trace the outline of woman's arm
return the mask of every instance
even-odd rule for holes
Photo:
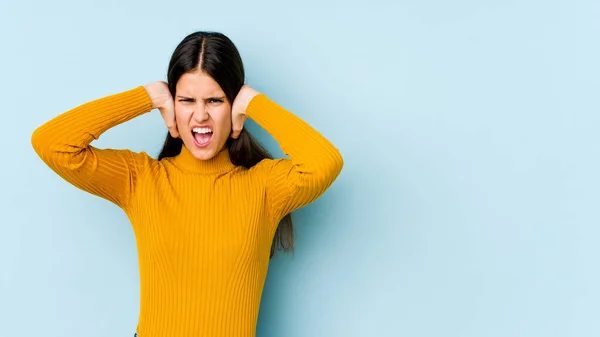
[[[34,149],[41,159],[54,171],[68,182],[83,190],[106,199],[116,204],[122,208],[126,206],[135,188],[137,174],[143,166],[147,165],[149,158],[145,153],[137,153],[127,150],[99,149],[89,145],[92,141],[99,138],[102,133],[115,126],[152,110],[153,102],[145,87],[140,86],[134,89],[102,98],[83,104],[56,117],[34,130],[31,140]]]
[[[336,179],[343,167],[343,159],[338,149],[315,129],[298,117],[271,100],[264,94],[259,94],[255,92],[247,106],[245,115],[253,120],[273,136],[289,159],[282,159],[271,161],[267,190],[267,198],[273,219],[277,222],[287,214],[314,201],[324,193]]]

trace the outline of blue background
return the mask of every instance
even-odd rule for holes
[[[38,125],[81,103],[164,78],[171,52],[184,36],[196,30],[218,30],[230,36],[240,50],[247,70],[247,82],[313,125],[334,143],[344,155],[345,169],[331,188],[320,200],[296,213],[297,253],[273,259],[264,291],[257,336],[413,336],[434,337],[600,336],[600,274],[598,264],[600,253],[600,132],[600,45],[600,3],[596,1],[371,1],[370,5],[343,1],[209,1],[1,1],[0,6],[0,98],[3,124],[0,207],[0,336],[131,336],[138,321],[139,282],[134,237],[126,216],[112,204],[77,190],[60,179],[37,158],[30,144],[30,135]],[[158,110],[107,131],[95,145],[158,153],[166,132]],[[247,126],[278,156],[278,145],[251,121]]]

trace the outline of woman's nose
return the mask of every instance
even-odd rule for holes
[[[205,108],[206,107],[199,106],[194,113],[194,119],[199,122],[202,122],[208,120],[209,116],[208,110],[207,112]]]

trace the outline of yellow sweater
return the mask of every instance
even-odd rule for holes
[[[108,129],[152,110],[152,103],[145,89],[140,87],[89,102],[56,117],[35,130],[32,136],[33,147],[43,161],[65,180],[83,190],[111,201],[123,209],[131,222],[137,243],[140,277],[140,313],[136,331],[142,337],[254,336],[262,291],[269,264],[269,253],[274,233],[281,217],[317,199],[334,181],[342,169],[343,161],[338,150],[325,138],[303,121],[262,94],[254,97],[247,107],[246,114],[273,136],[289,159],[264,160],[250,169],[233,166],[226,149],[209,161],[196,160],[184,146],[179,156],[158,161],[143,152],[138,153],[127,150],[99,149],[89,144]]]

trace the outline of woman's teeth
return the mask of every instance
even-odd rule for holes
[[[196,127],[198,128],[193,128],[193,130],[192,131],[196,133],[207,134],[205,133],[210,133],[213,131],[209,128],[205,128],[207,127],[202,128]]]

